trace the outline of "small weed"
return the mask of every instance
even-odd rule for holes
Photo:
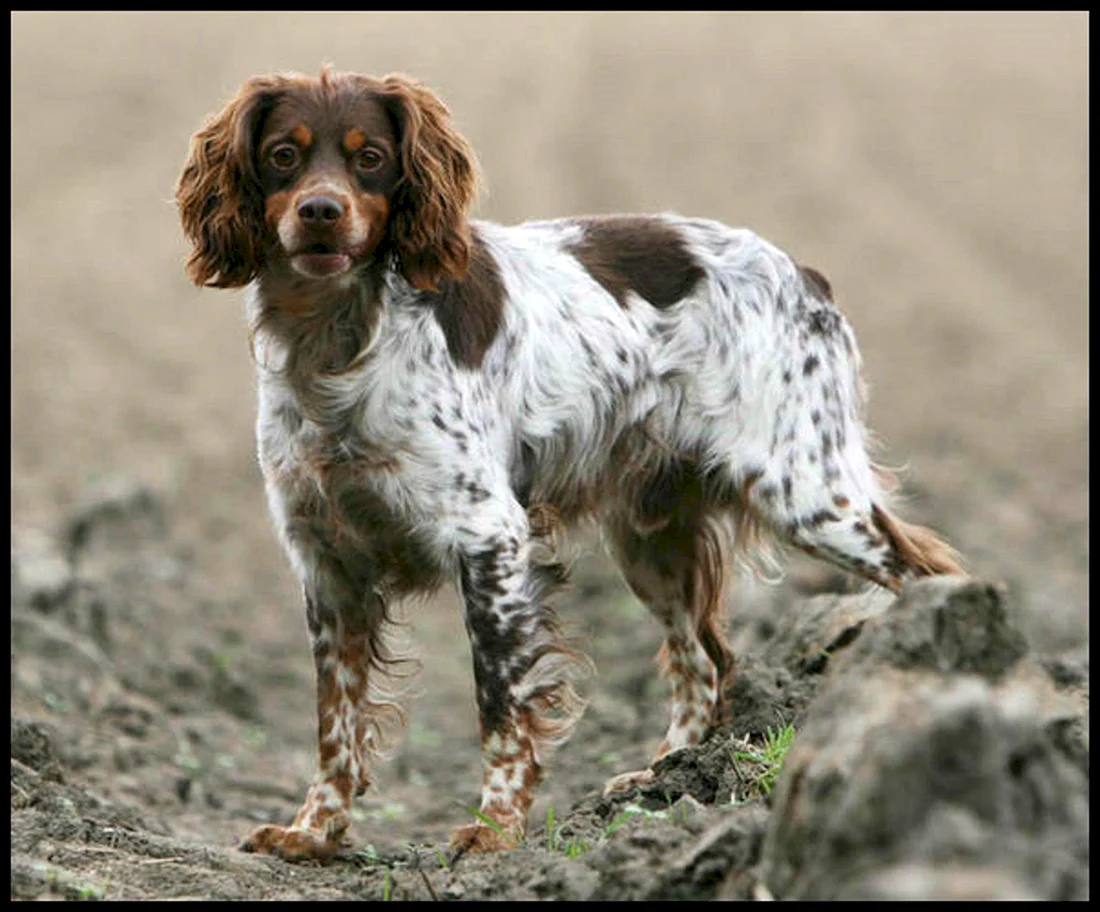
[[[647,809],[632,803],[624,806],[623,810],[611,821],[604,833],[605,838],[610,836],[629,820],[635,817],[642,817],[646,819],[668,820],[669,812],[665,810],[655,811]]]
[[[383,901],[390,901],[392,897],[392,879],[390,870],[387,868],[384,873],[383,892]]]
[[[591,850],[590,844],[584,839],[577,838],[567,841],[561,848],[562,853],[569,859],[575,859]]]
[[[559,846],[561,837],[559,832],[555,830],[554,823],[554,808],[552,802],[548,804],[546,828],[547,840],[547,849],[552,852],[556,852]]]
[[[596,760],[601,766],[612,767],[618,767],[622,765],[622,760],[620,755],[617,751],[611,750],[601,752],[597,755]]]
[[[63,713],[67,713],[71,711],[72,707],[71,703],[62,697],[52,692],[48,691],[43,694],[43,701],[49,710],[56,712]]]
[[[104,899],[107,888],[107,884],[76,883],[73,887],[75,898],[81,901],[98,901]]]
[[[547,814],[546,830],[547,838],[547,850],[551,852],[560,852],[570,859],[574,859],[589,851],[591,847],[587,841],[580,838],[566,839],[562,836],[561,827],[556,827],[553,804],[549,803]]]
[[[372,820],[379,822],[390,822],[400,820],[406,816],[406,808],[404,804],[397,802],[390,802],[384,804],[379,808],[368,811],[368,817]]]
[[[351,814],[353,821],[358,822],[369,821],[375,823],[386,823],[401,820],[406,816],[406,808],[404,804],[397,802],[391,802],[365,808],[357,805],[352,807]]]
[[[487,826],[499,835],[503,837],[506,835],[504,830],[500,823],[485,814],[479,810],[468,806],[466,810],[478,819],[482,823]]]
[[[41,874],[43,881],[50,890],[69,899],[83,901],[99,901],[104,899],[109,885],[109,881],[97,882],[78,880],[69,873],[53,867],[44,862],[38,862],[35,866],[37,871]]]
[[[221,643],[220,648],[215,649],[209,658],[210,668],[217,674],[224,675],[230,672],[234,667],[244,641],[240,632],[232,630],[223,630],[220,637]]]
[[[416,724],[412,724],[409,728],[406,736],[410,744],[417,747],[434,748],[440,747],[444,742],[443,737],[439,731]]]
[[[267,739],[267,735],[265,730],[257,725],[248,725],[242,733],[242,739],[247,746],[254,748],[259,748],[265,746]]]
[[[176,765],[186,770],[193,772],[200,771],[203,767],[201,760],[195,755],[190,743],[185,739],[181,738],[177,740],[177,750],[172,758],[172,762]]]
[[[769,726],[765,735],[762,750],[744,750],[735,752],[734,760],[747,761],[760,767],[753,782],[764,796],[770,793],[781,771],[783,762],[793,742],[796,732],[792,725],[787,725],[779,729],[774,729]]]

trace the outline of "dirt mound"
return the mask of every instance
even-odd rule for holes
[[[321,867],[296,866],[235,851],[230,833],[247,831],[249,821],[284,819],[301,791],[283,771],[255,762],[264,702],[229,660],[150,622],[179,600],[199,609],[200,591],[169,530],[168,512],[157,496],[137,485],[115,485],[99,491],[67,519],[58,538],[15,531],[12,557],[13,703],[11,768],[12,897],[285,899],[290,898],[600,899],[993,897],[1076,899],[1088,894],[1087,662],[1066,654],[1036,663],[1007,613],[1003,592],[984,583],[935,580],[913,585],[896,602],[879,594],[794,599],[771,615],[754,658],[742,659],[730,695],[734,719],[699,746],[666,757],[647,786],[610,798],[593,789],[570,806],[534,820],[526,845],[513,853],[453,859],[443,842],[369,842]],[[798,731],[776,781],[768,752],[792,725]],[[366,801],[368,819],[384,820],[386,805]],[[582,576],[582,588],[602,591],[595,575]],[[597,767],[598,740],[581,751]],[[412,813],[432,822],[430,799]]]
[[[788,757],[772,811],[765,850],[767,884],[784,898],[977,898],[993,883],[1001,885],[994,895],[1021,898],[1076,899],[1088,896],[1088,751],[1078,729],[1081,707],[1059,693],[1041,666],[1027,659],[1024,638],[1007,620],[1002,594],[984,583],[934,580],[912,586],[887,613],[867,624],[855,644],[840,657],[808,712]]]

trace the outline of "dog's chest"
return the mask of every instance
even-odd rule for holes
[[[390,442],[365,430],[360,409],[350,405],[321,412],[318,419],[308,417],[302,403],[284,389],[262,395],[258,427],[260,459],[278,523],[289,545],[340,566],[355,582],[401,594],[435,587],[441,570],[433,549],[398,507],[394,495],[398,465]]]

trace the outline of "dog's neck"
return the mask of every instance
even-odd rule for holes
[[[344,372],[367,346],[378,323],[381,306],[385,266],[373,260],[344,275],[327,280],[309,279],[297,274],[286,263],[268,267],[257,279],[251,329],[254,335],[270,338],[286,353],[281,369],[295,386],[309,383],[313,378]]]

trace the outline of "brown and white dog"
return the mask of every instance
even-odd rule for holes
[[[451,843],[459,850],[488,851],[517,845],[550,748],[566,736],[581,710],[571,679],[587,660],[566,644],[545,599],[566,577],[547,544],[555,528],[587,516],[597,520],[629,586],[665,627],[662,663],[672,687],[671,723],[656,757],[698,742],[717,717],[733,664],[723,621],[723,583],[730,556],[763,531],[895,591],[907,577],[961,572],[952,550],[928,531],[895,519],[867,453],[857,344],[823,277],[749,231],[672,215],[582,217],[506,226],[467,218],[477,190],[476,158],[434,93],[405,76],[372,77],[323,70],[318,78],[282,74],[253,78],[195,136],[176,192],[184,229],[194,246],[187,269],[197,285],[247,287],[259,386],[258,445],[271,513],[303,590],[318,682],[319,772],[291,826],[261,826],[242,847],[294,859],[329,856],[342,845],[353,799],[371,784],[371,760],[402,713],[386,692],[388,601],[457,582],[472,648],[484,763],[481,822],[458,829]],[[610,789],[647,781],[643,770],[612,779]]]

